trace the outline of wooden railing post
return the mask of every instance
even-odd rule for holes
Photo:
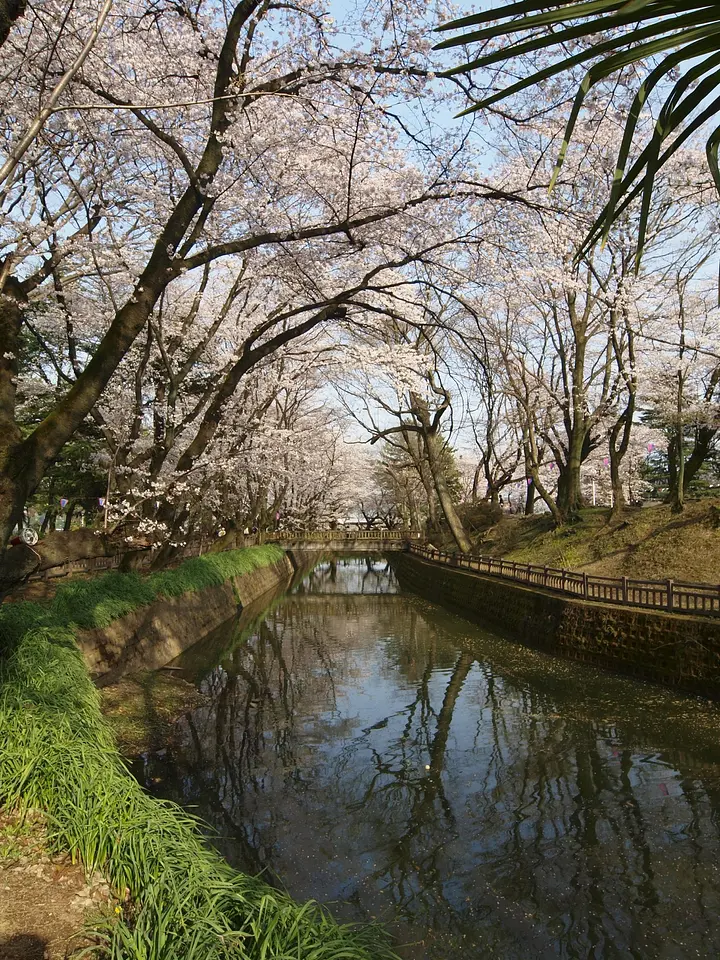
[[[543,583],[544,587],[547,587],[548,583],[548,568],[546,565],[544,568],[544,574]]]
[[[586,572],[583,572],[583,595],[584,599],[588,599],[588,576]]]
[[[673,598],[674,594],[673,585],[673,580],[669,578],[666,582],[667,596],[667,609],[671,612],[673,609]]]
[[[625,604],[628,600],[628,578],[624,576],[622,578],[622,599]]]

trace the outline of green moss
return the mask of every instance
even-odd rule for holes
[[[75,641],[75,627],[98,627],[157,597],[195,590],[281,558],[280,548],[264,547],[192,560],[176,570],[143,579],[131,574],[115,574],[63,586],[48,604],[12,603],[0,607],[0,631],[5,653],[0,662],[0,805],[9,810],[40,809],[46,813],[50,847],[68,852],[89,870],[100,869],[120,898],[129,904],[117,921],[101,929],[99,952],[116,960],[291,960],[368,960],[393,956],[377,928],[340,926],[318,904],[299,905],[259,879],[236,872],[204,842],[198,823],[178,806],[147,795],[124,765]]]

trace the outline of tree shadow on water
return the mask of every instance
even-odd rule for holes
[[[45,960],[47,944],[46,940],[33,934],[17,934],[9,937],[0,939],[0,960]]]

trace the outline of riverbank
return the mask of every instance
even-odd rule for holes
[[[486,531],[475,547],[475,552],[514,561],[583,571],[595,575],[717,583],[720,579],[720,500],[707,499],[688,503],[683,514],[673,514],[668,505],[662,504],[627,509],[613,518],[608,508],[588,508],[581,510],[578,522],[554,530],[549,514],[526,517],[508,515]]]
[[[463,612],[499,630],[511,640],[546,653],[584,662],[705,697],[720,701],[720,621],[715,617],[686,615],[578,599],[514,581],[465,570],[407,553],[394,558],[393,562],[400,584],[426,599]]]
[[[142,755],[164,748],[177,732],[177,722],[181,717],[207,703],[207,699],[187,677],[193,675],[199,664],[206,662],[208,657],[224,660],[237,646],[242,644],[286,593],[288,584],[280,581],[274,588],[243,606],[241,610],[187,649],[165,669],[143,670],[100,684],[101,711],[110,724],[118,747],[123,757],[132,762]],[[302,569],[296,576],[302,577]]]
[[[98,925],[95,935],[97,954],[136,960],[245,960],[258,957],[312,956],[318,960],[368,960],[392,956],[383,936],[373,927],[340,926],[317,904],[298,904],[260,880],[233,870],[205,841],[199,824],[178,807],[149,796],[130,774],[120,755],[77,643],[79,631],[103,628],[161,599],[202,592],[277,561],[281,548],[269,546],[196,558],[171,571],[142,578],[133,574],[111,574],[89,581],[63,584],[49,603],[14,602],[0,607],[0,806],[5,812],[39,810],[47,816],[47,851],[68,854],[90,874],[99,870],[118,899],[118,912]]]
[[[73,597],[67,616],[79,605],[87,612],[78,624],[78,643],[92,677],[107,679],[142,670],[154,670],[164,665],[270,590],[289,585],[296,569],[288,554],[279,545],[268,545],[205,555],[187,561],[179,567],[144,577],[115,573],[98,580],[81,582],[72,587]],[[120,616],[113,616],[117,603],[123,611]],[[111,616],[103,615],[109,603]],[[98,618],[97,607],[104,612]]]

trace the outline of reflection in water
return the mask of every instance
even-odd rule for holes
[[[300,594],[310,593],[315,594],[358,594],[362,595],[396,593],[398,589],[394,573],[388,561],[368,556],[361,559],[355,558],[332,558],[316,565],[295,588],[294,592]]]
[[[719,893],[720,715],[716,709],[687,698],[523,649],[418,599],[399,594],[385,563],[355,560],[320,566],[293,592],[226,646],[222,661],[200,664],[196,649],[190,669],[212,702],[184,719],[169,752],[145,758],[143,775],[154,789],[196,809],[217,830],[216,844],[233,863],[282,884],[297,898],[333,902],[336,916],[388,921],[407,958],[653,957],[714,957],[720,955]]]

